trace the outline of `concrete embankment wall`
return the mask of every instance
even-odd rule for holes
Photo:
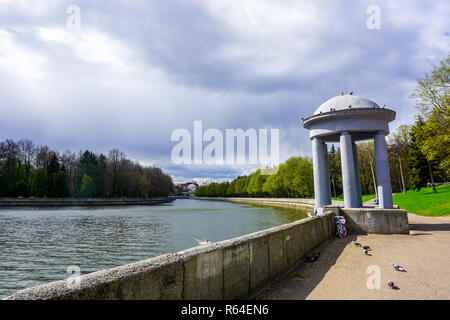
[[[193,199],[223,201],[227,201],[241,203],[257,204],[264,205],[268,205],[286,207],[291,207],[309,210],[314,210],[315,204],[315,199],[291,198],[254,198],[232,197],[192,197]],[[343,206],[343,202],[333,200],[332,202],[334,206]]]
[[[335,215],[343,215],[346,219],[346,228],[349,233],[358,234],[366,234],[370,233],[377,234],[409,234],[409,224],[407,210],[395,209],[363,208],[343,208],[335,206],[326,206],[325,211],[331,212]]]
[[[334,235],[334,216],[331,211],[325,215],[311,217],[288,224],[228,240],[189,249],[176,253],[168,254],[123,266],[91,273],[80,277],[80,288],[69,287],[67,279],[19,291],[6,299],[236,299],[248,297],[260,289],[272,279],[285,272],[297,264],[302,257]]]
[[[325,212],[331,212],[335,215],[343,215],[346,219],[346,228],[349,233],[360,234],[374,233],[375,234],[409,234],[409,227],[407,211],[399,209],[382,209],[374,207],[352,208],[343,208],[343,201],[333,201],[333,204],[325,207]],[[314,199],[282,198],[227,198],[229,197],[220,198],[196,197],[197,199],[206,200],[213,200],[228,201],[242,203],[259,204],[283,207],[295,207],[307,210],[314,211]]]

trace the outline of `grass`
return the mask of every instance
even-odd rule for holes
[[[406,210],[410,213],[425,216],[432,216],[436,217],[439,216],[450,215],[450,185],[444,185],[436,187],[437,193],[433,193],[432,188],[422,188],[419,192],[410,190],[405,193],[407,194],[399,193],[393,196],[393,203],[401,208]],[[363,195],[362,198],[363,203],[367,201],[375,198],[375,195]],[[334,200],[343,201],[343,198],[331,198]]]
[[[370,200],[375,198],[375,195],[363,195],[362,197],[362,201],[363,203]],[[343,198],[335,197],[337,198],[333,197],[332,196],[332,200],[344,201],[344,199]]]
[[[365,202],[376,198],[376,195],[372,194],[374,195],[362,195],[362,200],[363,204]]]
[[[422,188],[419,192],[410,190],[405,193],[407,194],[399,193],[393,196],[393,202],[401,208],[406,210],[410,213],[425,216],[442,216],[450,214],[450,185],[444,185],[436,187],[437,193],[433,193],[432,188]]]

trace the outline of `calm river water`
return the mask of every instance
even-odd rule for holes
[[[177,200],[172,204],[152,206],[85,208],[20,209],[0,209],[0,299],[21,289],[69,277],[66,269],[70,266],[79,266],[83,274],[134,262],[167,253],[178,251],[199,245],[197,241],[206,239],[213,242],[227,239],[301,219],[306,217],[306,213],[299,210],[251,205],[217,201],[191,200]]]

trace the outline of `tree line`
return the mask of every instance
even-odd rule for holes
[[[434,182],[448,182],[450,175],[450,97],[449,93],[450,83],[450,55],[437,65],[433,65],[431,72],[418,80],[416,89],[411,96],[415,100],[418,111],[415,123],[411,125],[401,125],[387,137],[390,173],[393,192],[401,192],[405,190],[419,190],[430,183],[434,186]],[[261,175],[261,169],[248,176],[241,176],[230,182],[214,183],[198,187],[195,193],[197,196],[214,197],[248,197],[296,197],[309,198],[314,196],[312,160],[305,157],[292,157],[278,167],[278,172],[273,175]],[[358,161],[362,194],[376,194],[376,168],[373,142],[363,142],[357,144]],[[331,144],[328,153],[331,192],[333,197],[342,198],[343,194],[340,149]]]
[[[230,182],[217,183],[213,183],[203,186],[199,186],[194,193],[198,196],[215,197],[244,197],[248,196],[257,197],[311,197],[314,193],[312,163],[310,159],[301,157],[293,157],[288,160],[279,166],[276,174],[268,175],[261,174],[261,169],[248,176],[241,176]]]
[[[89,150],[77,152],[68,151],[61,153],[51,150],[46,146],[37,146],[29,139],[21,139],[17,141],[7,139],[0,143],[0,197],[52,197],[56,198],[69,197],[83,198],[152,197],[166,196],[173,191],[173,183],[171,177],[157,167],[146,167],[127,159],[125,153],[113,148],[107,155],[93,153]]]

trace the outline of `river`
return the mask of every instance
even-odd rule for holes
[[[87,208],[40,208],[0,209],[0,299],[24,288],[64,279],[70,276],[66,269],[70,266],[78,266],[83,274],[130,263],[171,252],[175,252],[199,245],[199,240],[207,240],[213,242],[228,239],[305,218],[306,212],[295,209],[281,208],[216,201],[178,199],[172,204],[149,206]]]

